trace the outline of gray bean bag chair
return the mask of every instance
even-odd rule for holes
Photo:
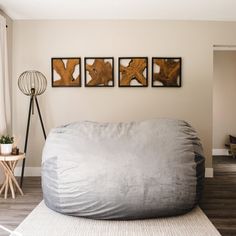
[[[44,198],[46,205],[53,210],[65,214],[96,219],[136,219],[178,215],[190,211],[199,201],[203,185],[204,173],[204,159],[202,147],[196,133],[190,125],[184,121],[167,119],[156,119],[141,122],[119,123],[78,122],[54,129],[49,134],[43,151],[42,170],[42,183]]]

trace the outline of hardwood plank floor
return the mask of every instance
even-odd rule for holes
[[[213,157],[214,178],[207,178],[205,181],[205,187],[202,200],[200,206],[211,221],[220,232],[224,236],[236,236],[236,160],[231,157],[221,156],[223,157]]]
[[[236,236],[236,159],[220,157],[218,158],[214,158],[214,178],[207,178],[205,181],[205,187],[202,200],[200,204],[201,207],[206,214],[223,236]],[[23,220],[35,207],[42,199],[41,183],[39,177],[26,177],[24,180],[24,186],[23,190],[25,195],[23,197],[18,194],[15,200],[9,198],[5,201],[1,195],[0,197],[0,223],[10,229],[15,229]],[[0,230],[0,236],[5,236],[10,235]]]
[[[5,200],[1,194],[0,198],[0,224],[12,230],[16,228],[24,219],[38,204],[42,199],[41,182],[40,178],[38,177],[25,177],[23,187],[24,197],[19,194],[16,195],[16,199],[12,199],[11,197]],[[0,229],[0,236],[7,236],[10,234],[5,232]]]

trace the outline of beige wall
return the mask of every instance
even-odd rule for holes
[[[236,44],[236,24],[232,23],[192,22],[156,21],[77,21],[14,21],[13,60],[13,69],[14,133],[20,137],[21,148],[23,146],[27,116],[29,99],[20,92],[17,87],[17,79],[24,70],[36,69],[44,73],[48,80],[48,87],[46,93],[39,98],[47,132],[53,127],[73,121],[84,120],[107,121],[120,121],[141,120],[156,117],[169,117],[183,119],[191,123],[197,130],[204,146],[207,167],[211,167],[212,137],[212,110],[213,44]],[[88,88],[51,88],[51,74],[50,61],[51,57],[71,57],[75,56],[115,56],[115,77],[117,81],[117,56],[149,56],[149,75],[151,71],[151,56],[181,56],[183,60],[182,75],[182,88],[117,88]],[[30,134],[27,166],[40,166],[43,143],[43,138],[38,118],[34,116]]]
[[[228,135],[231,134],[236,136],[236,123],[235,119],[236,115],[236,57],[236,51],[215,51],[214,54],[214,70],[213,103],[213,149],[225,149],[224,143],[228,142]]]

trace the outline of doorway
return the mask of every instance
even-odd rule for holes
[[[229,151],[227,144],[229,144],[229,135],[236,136],[236,47],[232,46],[220,46],[214,47],[213,80],[213,160],[214,178],[206,180],[205,193],[206,198],[204,199],[205,209],[208,216],[223,236],[236,235],[236,158],[233,158]]]

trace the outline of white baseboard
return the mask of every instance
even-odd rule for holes
[[[212,155],[215,156],[229,156],[228,149],[213,149],[212,151]]]
[[[41,176],[41,167],[26,167],[24,172],[24,176]],[[206,168],[205,171],[205,177],[208,178],[213,178],[213,168]],[[16,167],[14,172],[16,176],[21,176],[21,167]]]
[[[205,178],[213,178],[214,177],[213,168],[206,168],[205,171]]]
[[[25,167],[24,174],[24,176],[41,176],[41,167]],[[20,167],[16,167],[14,172],[15,176],[21,176],[21,172],[22,168],[20,165]]]

